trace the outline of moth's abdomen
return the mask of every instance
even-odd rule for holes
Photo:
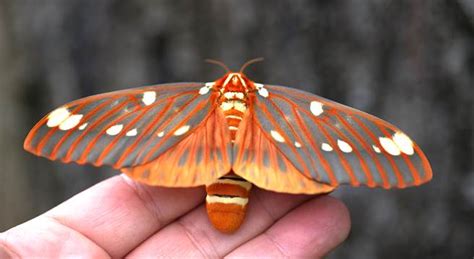
[[[206,206],[209,219],[215,228],[224,233],[231,233],[236,231],[240,226],[244,220],[248,202],[250,189],[251,189],[252,184],[243,179],[234,175],[228,175],[218,179],[217,181],[211,184],[206,187],[207,194],[206,201]]]

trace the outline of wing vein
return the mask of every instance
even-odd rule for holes
[[[42,155],[44,146],[46,145],[53,134],[57,131],[59,127],[55,127],[55,128],[50,129],[46,135],[44,136],[40,142],[37,147],[37,152],[39,152],[38,154]],[[56,148],[56,147],[58,144],[63,142],[63,139],[71,134],[70,132],[71,131],[67,132],[66,133],[56,145],[52,152],[52,159],[54,159],[55,155],[54,151]],[[70,113],[73,114],[74,114],[81,110],[86,104],[82,104],[78,106]]]
[[[367,184],[370,188],[375,186],[375,181],[374,183],[373,177],[370,173],[368,166],[360,153],[357,149],[358,148],[353,148],[353,151],[356,155],[367,179]],[[336,127],[330,123],[323,120],[321,121],[324,123],[330,128],[338,135],[342,138],[342,140],[348,143],[352,143],[351,142],[348,137]],[[333,114],[336,116],[337,118],[337,114]],[[347,126],[345,125],[343,124],[343,126]],[[350,128],[348,131],[350,132]]]
[[[300,136],[295,129],[292,124],[285,120],[285,121],[295,137],[296,137],[298,142],[300,143],[304,143],[303,139]],[[273,101],[271,97],[270,96],[269,101],[276,110],[282,117],[282,118],[286,118],[284,113]],[[305,148],[302,149],[308,158],[309,158],[312,169],[317,171],[316,165],[315,164],[309,153]],[[277,97],[281,99],[289,105],[292,109],[293,112],[294,104],[285,99],[278,95],[273,95],[271,96]],[[308,175],[310,175],[310,172],[308,172]],[[297,116],[295,113],[295,117]]]
[[[134,151],[138,144],[149,132],[153,127],[155,127],[162,117],[162,115],[166,113],[172,106],[176,99],[172,98],[170,101],[159,114],[156,115],[155,119],[150,122],[146,127],[142,134],[139,135],[132,144],[127,147],[122,153],[122,154],[115,164],[114,167],[119,168],[121,167],[124,161],[128,155]]]
[[[395,173],[397,180],[397,185],[399,188],[403,188],[405,185],[398,167],[397,166],[394,160],[383,151],[382,152],[386,158],[389,162],[392,168]],[[377,138],[370,129],[367,128],[364,123],[354,116],[353,118],[359,125],[369,136],[374,142],[375,143],[377,143]]]
[[[334,115],[351,134],[357,139],[361,146],[363,146],[366,151],[375,163],[375,165],[382,180],[384,188],[388,188],[389,187],[389,183],[388,181],[387,174],[382,166],[380,161],[377,157],[373,152],[368,144],[363,139],[361,135],[351,127],[348,123],[340,114],[336,113]]]
[[[355,186],[359,186],[361,184],[360,183],[354,173],[353,169],[350,165],[349,163],[344,156],[344,154],[337,148],[337,143],[321,124],[320,124],[318,119],[313,116],[310,112],[306,110],[301,110],[306,113],[309,117],[316,125],[323,134],[328,140],[336,153],[337,153],[339,160],[341,164],[345,169],[350,179],[350,181],[351,185]]]
[[[63,161],[66,162],[70,161],[72,155],[76,150],[77,147],[82,140],[87,134],[89,132],[102,122],[102,120],[108,117],[112,114],[119,110],[128,103],[128,100],[125,100],[118,105],[113,109],[107,112],[101,116],[84,130],[74,141],[71,145],[65,157],[64,157]],[[109,103],[115,100],[121,100],[118,98],[119,99],[111,98],[105,105],[101,105],[100,108],[96,107],[97,108],[87,113],[87,117],[90,117],[96,114],[101,109]]]
[[[410,171],[414,181],[415,185],[417,185],[421,184],[419,173],[416,169],[411,162],[403,152],[401,152],[401,156],[404,161],[408,167]],[[385,136],[391,138],[391,136],[386,130],[379,126],[377,127],[382,131]]]
[[[269,119],[274,128],[278,130],[282,135],[284,139],[289,140],[291,139],[281,128],[276,121],[276,120],[270,112],[268,112],[267,108],[262,105],[260,105],[256,103],[256,106],[259,106],[262,111],[267,115],[267,119]],[[303,172],[301,172],[307,176],[310,175],[309,170],[307,167],[306,163],[304,163],[304,160],[300,153],[296,151],[296,149],[291,143],[287,143],[287,144],[290,148],[294,154],[296,154],[299,161],[303,167]],[[269,133],[265,132],[265,135],[269,138],[268,134]],[[260,128],[262,128],[261,125]],[[264,132],[263,129],[262,132]]]
[[[87,157],[91,151],[95,146],[100,137],[104,136],[104,132],[109,128],[112,126],[116,125],[116,124],[129,116],[133,115],[133,112],[135,112],[138,108],[139,110],[139,106],[138,105],[134,107],[134,111],[129,113],[125,113],[112,120],[112,121],[108,123],[99,131],[97,133],[93,139],[88,143],[80,157],[77,162],[79,163],[83,163],[86,161]],[[132,101],[136,101],[136,97],[135,100],[128,100],[124,101],[122,105],[116,108],[105,114],[102,118],[106,118],[115,113],[121,110],[123,106]],[[126,133],[127,127],[126,127],[115,137],[122,136]],[[99,125],[101,120],[97,120],[98,124],[93,126],[95,127]]]
[[[138,116],[137,116],[127,125],[125,127],[119,134],[115,136],[109,144],[102,150],[100,154],[94,162],[95,166],[101,165],[103,161],[113,148],[118,142],[126,133],[131,128],[136,125],[136,123],[142,119],[146,114],[148,112],[153,108],[156,107],[157,102],[156,104],[148,106],[142,109]],[[126,115],[130,116],[134,113],[132,112]],[[121,120],[118,120],[114,123],[116,123]],[[110,127],[110,122],[109,125]]]
[[[173,128],[170,132],[174,132],[183,125],[188,122],[189,118],[190,118],[197,112],[202,109],[202,106],[206,104],[204,103],[199,103],[187,116]],[[147,161],[161,145],[164,141],[168,140],[171,135],[167,134],[153,147],[151,149],[145,156],[142,161]],[[196,99],[200,96],[196,94],[191,100],[180,108],[177,112],[178,113],[185,109],[188,106]],[[161,125],[164,128],[169,125],[174,117],[171,117],[165,122]],[[142,154],[146,149],[145,147],[147,147],[151,142],[149,141],[144,147],[137,157],[136,159],[140,158]],[[204,121],[210,117],[208,116],[206,117]],[[188,135],[193,132],[189,132]]]

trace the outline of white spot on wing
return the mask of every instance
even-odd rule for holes
[[[330,145],[326,143],[322,143],[321,145],[321,149],[328,152],[332,151],[333,149]]]
[[[78,127],[79,130],[83,130],[87,127],[88,123],[86,122],[84,123]]]
[[[68,109],[64,107],[61,107],[51,112],[48,116],[47,126],[50,127],[54,127],[58,126],[70,116],[70,113]]]
[[[389,138],[383,137],[379,137],[379,140],[381,145],[385,151],[391,155],[396,156],[400,155],[400,150],[393,140]]]
[[[156,99],[156,92],[152,91],[147,91],[143,93],[142,101],[146,106],[150,105],[154,103]]]
[[[407,155],[413,155],[414,153],[413,143],[411,139],[408,136],[401,132],[396,132],[393,136],[393,140],[400,150],[402,152],[406,154]]]
[[[294,143],[295,147],[300,148],[301,148],[302,144],[301,146],[301,143],[297,142],[296,140]]]
[[[352,152],[353,149],[352,148],[348,143],[342,140],[338,139],[337,142],[337,144],[340,150],[345,153],[349,153]]]
[[[59,129],[62,130],[69,130],[77,126],[80,122],[83,116],[82,114],[75,114],[70,116],[59,125]]]
[[[199,89],[199,93],[200,95],[204,95],[208,93],[210,89],[208,88],[210,87],[204,86]]]
[[[317,116],[321,115],[324,111],[323,110],[323,104],[317,101],[312,101],[310,104],[310,111],[311,111],[313,115]]]
[[[158,132],[157,135],[159,137],[163,137],[164,136],[164,132],[162,131],[160,132]]]
[[[106,132],[108,135],[113,136],[118,134],[122,131],[123,127],[123,125],[122,124],[118,124],[113,126],[112,126],[107,129]]]
[[[190,126],[191,125],[185,125],[183,126],[182,126],[175,131],[174,134],[175,136],[179,136],[185,134],[188,130],[189,132]]]
[[[269,95],[269,93],[267,89],[262,87],[263,88],[259,88],[258,91],[259,95],[265,98],[267,98]]]
[[[126,133],[126,136],[136,136],[138,132],[136,128],[135,128],[131,130]]]
[[[278,142],[282,142],[281,143],[285,142],[285,140],[282,135],[278,132],[274,130],[271,130],[270,133],[273,138]]]
[[[376,153],[381,153],[381,152],[380,148],[375,145],[372,145],[373,148]]]

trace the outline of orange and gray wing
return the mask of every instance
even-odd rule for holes
[[[264,94],[256,93],[250,108],[254,114],[252,121],[266,140],[279,152],[277,157],[281,166],[273,168],[281,174],[289,174],[283,163],[290,163],[298,173],[314,181],[336,187],[340,184],[350,184],[354,186],[365,185],[371,187],[379,186],[386,188],[396,187],[401,188],[422,184],[430,180],[432,176],[430,164],[418,145],[399,129],[385,121],[360,111],[306,92],[284,87],[264,85]],[[241,145],[235,159],[237,161],[244,160],[250,153],[252,148],[247,145]],[[264,156],[256,163],[263,164],[269,164],[269,156]]]
[[[327,184],[315,181],[301,173],[301,172],[272,141],[264,130],[257,122],[256,114],[248,110],[243,118],[237,134],[234,146],[233,161],[233,167],[234,173],[242,177],[253,184],[261,188],[278,192],[301,194],[299,193],[311,194],[326,193],[331,191],[335,188]]]
[[[151,185],[155,185],[173,187],[187,187],[201,185],[207,185],[229,172],[231,168],[231,142],[225,119],[220,109],[214,109],[202,125],[197,128],[180,142],[174,145],[157,158],[148,163],[134,167],[128,168],[122,168],[121,171],[136,180]]]
[[[195,167],[207,167],[218,162],[223,164],[223,168],[230,167],[230,142],[224,136],[219,143],[206,140],[189,141],[197,135],[202,136],[202,130],[220,119],[215,110],[215,93],[210,91],[203,92],[199,91],[206,85],[202,83],[182,83],[151,86],[114,92],[88,97],[66,104],[50,113],[37,123],[27,136],[24,145],[25,149],[37,155],[54,160],[59,159],[64,162],[89,163],[97,166],[104,165],[109,165],[115,168],[132,168],[149,164],[170,151],[177,152],[176,147],[180,147],[179,153],[184,156],[193,150],[208,146],[213,147],[216,159],[191,160],[182,158],[178,163],[196,163]],[[150,178],[148,181],[159,184],[159,180]],[[197,170],[185,174],[203,174]],[[168,174],[180,174],[180,172],[167,171]],[[147,182],[146,178],[142,174],[140,180]],[[215,170],[217,175],[227,173]],[[142,173],[152,177],[152,172]],[[197,185],[201,183],[196,180],[192,185]],[[186,182],[185,175],[182,180]]]

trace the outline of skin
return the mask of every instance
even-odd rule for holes
[[[350,219],[348,210],[341,201],[326,195],[319,196],[289,195],[265,191],[254,187],[252,191],[246,220],[238,231],[230,235],[220,233],[211,226],[207,218],[204,202],[205,195],[204,188],[165,188],[146,186],[133,181],[125,176],[121,175],[106,180],[80,193],[44,214],[0,234],[0,258],[29,258],[40,255],[46,258],[61,258],[74,255],[89,258],[125,257],[136,258],[150,257],[160,255],[166,257],[193,257],[228,258],[248,256],[259,257],[298,257],[321,258],[335,248],[347,238],[350,230]]]

